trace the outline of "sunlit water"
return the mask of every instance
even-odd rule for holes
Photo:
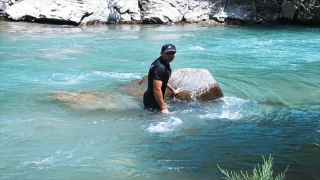
[[[287,179],[313,179],[320,178],[320,148],[313,144],[320,136],[318,132],[320,115],[320,29],[304,27],[209,27],[193,25],[158,26],[154,25],[121,25],[79,27],[0,22],[1,47],[0,52],[0,98],[1,102],[0,117],[1,144],[0,149],[0,179],[156,179],[222,179],[222,175],[217,166],[231,170],[247,170],[251,172],[254,167],[263,162],[262,155],[267,158],[270,154],[274,157],[274,173],[276,174],[286,169],[289,164]],[[183,102],[167,100],[171,114],[165,115],[148,111],[143,108],[141,97],[133,97],[130,101],[137,104],[116,109],[86,106],[70,106],[51,98],[51,94],[57,92],[75,92],[90,91],[122,94],[124,85],[143,77],[147,72],[151,62],[159,56],[160,47],[165,43],[174,43],[179,51],[171,65],[172,69],[183,68],[204,68],[209,70],[218,82],[226,97],[212,102]],[[129,101],[126,93],[120,101]],[[117,105],[117,100],[111,98],[110,103]]]

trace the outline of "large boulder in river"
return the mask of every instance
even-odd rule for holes
[[[184,90],[180,94],[174,97],[181,100],[192,101],[192,100],[207,101],[214,100],[223,97],[223,93],[217,82],[209,71],[205,69],[189,68],[180,68],[182,69],[177,69],[173,71],[169,82],[174,88],[181,88]],[[127,89],[127,93],[134,96],[138,96],[142,97],[143,93],[146,91],[147,85],[147,76],[145,76],[137,82],[134,82],[125,87]],[[167,88],[165,97],[171,96],[171,93]]]
[[[144,76],[141,80],[126,84],[123,88],[124,92],[114,92],[110,93],[106,92],[84,91],[80,92],[55,92],[51,94],[51,98],[58,101],[63,103],[73,108],[78,109],[86,109],[93,110],[97,109],[112,110],[122,110],[135,109],[141,107],[140,103],[142,99],[143,95],[147,88],[147,76]],[[223,94],[218,84],[209,71],[205,69],[185,68],[173,70],[169,83],[175,88],[182,88],[183,92],[176,96],[177,99],[189,101],[195,100],[204,101],[214,100],[223,97]],[[168,89],[166,92],[166,97],[171,96],[171,92]]]
[[[175,70],[174,70],[169,81],[170,84],[175,88],[181,88],[184,90],[180,94],[176,96],[176,98],[189,101],[192,100],[206,101],[213,100],[223,97],[223,93],[217,82],[209,71],[205,69],[187,68],[183,68]],[[170,91],[166,91],[166,92],[170,94]]]

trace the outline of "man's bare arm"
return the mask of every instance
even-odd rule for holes
[[[168,82],[167,87],[172,93],[173,94],[173,98],[178,94],[183,91],[181,88],[174,89]]]
[[[161,112],[164,113],[169,113],[169,112],[164,101],[164,100],[161,88],[162,84],[162,81],[158,80],[153,80],[153,89],[154,95],[161,109]]]

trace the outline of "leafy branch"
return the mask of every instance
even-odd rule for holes
[[[272,157],[270,155],[268,160],[265,159],[263,155],[262,157],[263,157],[264,164],[260,167],[258,163],[258,168],[255,167],[253,170],[252,176],[251,174],[250,176],[246,170],[245,174],[243,171],[240,171],[240,173],[236,173],[235,171],[230,171],[230,173],[229,174],[228,170],[220,168],[221,167],[217,164],[218,167],[221,172],[225,175],[224,179],[231,180],[284,180],[285,178],[285,174],[288,169],[289,166],[287,167],[285,171],[280,173],[274,178],[273,177],[273,172],[272,167],[274,162]]]

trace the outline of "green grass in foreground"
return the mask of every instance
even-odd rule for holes
[[[228,170],[221,169],[219,165],[217,163],[217,165],[221,172],[225,175],[224,179],[231,180],[281,180],[285,179],[285,174],[288,169],[289,166],[287,167],[285,171],[280,173],[274,178],[273,177],[273,172],[272,168],[273,164],[273,159],[270,154],[268,161],[263,157],[265,156],[262,156],[264,161],[264,163],[260,169],[260,166],[258,164],[258,169],[255,167],[253,170],[253,171],[252,175],[249,175],[247,171],[244,174],[241,170],[240,173],[237,173],[233,171],[230,171],[230,175],[228,171]]]

